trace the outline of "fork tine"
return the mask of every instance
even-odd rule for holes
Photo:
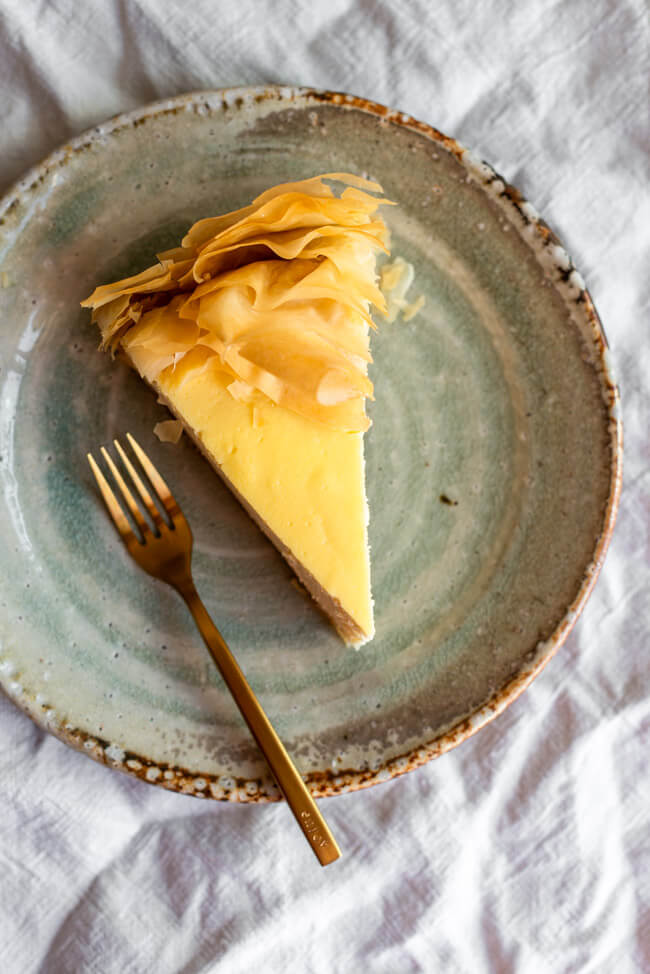
[[[117,438],[113,442],[127,470],[158,531],[160,531],[165,525],[164,520],[150,494],[147,488],[124,451]]]
[[[166,483],[154,465],[132,435],[127,432],[126,436],[150,481],[153,485],[166,511],[172,519],[183,516],[179,506]]]
[[[148,526],[136,501],[114,462],[105,447],[101,446],[101,452],[125,500],[134,519],[143,535],[148,530]]]
[[[127,519],[110,486],[109,485],[91,453],[87,453],[87,458],[105,503],[112,518],[121,536],[125,541],[136,540],[135,536]]]

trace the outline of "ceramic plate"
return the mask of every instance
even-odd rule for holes
[[[84,454],[130,429],[170,482],[194,530],[196,585],[316,796],[362,787],[418,766],[474,732],[515,698],[561,644],[590,591],[612,530],[621,475],[617,392],[608,368],[605,338],[582,280],[562,246],[532,208],[485,164],[443,135],[406,116],[351,97],[302,89],[275,88],[203,92],[159,103],[107,122],[51,155],[5,197],[0,224],[0,552],[0,675],[6,692],[42,726],[99,760],[173,789],[220,798],[261,801],[279,796],[179,597],[141,572],[125,553],[99,500]],[[97,351],[98,335],[79,303],[97,284],[135,272],[177,241],[195,219],[238,207],[272,184],[325,172],[350,171],[375,178],[399,205],[388,212],[394,251],[416,267],[409,298],[425,295],[426,305],[413,320],[382,324],[374,340],[372,428],[365,440],[377,638],[358,652],[346,648],[296,584],[285,564],[186,439],[176,446],[158,443],[151,430],[166,412],[135,374]]]

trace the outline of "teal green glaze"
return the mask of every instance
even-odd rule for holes
[[[105,125],[26,179],[0,227],[0,268],[10,284],[0,291],[0,547],[7,570],[0,577],[0,682],[31,714],[69,738],[73,728],[157,764],[183,767],[198,775],[267,779],[263,766],[177,595],[139,571],[124,552],[97,495],[84,455],[129,430],[141,441],[172,486],[194,530],[196,586],[304,772],[330,776],[334,767],[348,768],[351,788],[370,767],[398,774],[397,755],[432,754],[448,728],[472,714],[477,726],[487,718],[486,701],[498,710],[554,650],[581,606],[613,522],[618,471],[618,432],[600,336],[585,293],[560,270],[550,244],[472,163],[396,118],[388,122],[353,105],[328,104],[304,92],[282,90],[263,98],[210,94],[184,99]],[[414,264],[416,276],[409,297],[426,296],[425,308],[410,322],[382,323],[373,339],[375,400],[365,447],[377,637],[358,652],[346,649],[307,596],[293,584],[291,571],[186,439],[177,446],[158,444],[151,430],[167,414],[135,374],[97,350],[98,334],[78,305],[96,284],[136,272],[175,244],[195,219],[243,205],[269,185],[330,170],[348,170],[376,177],[399,206],[386,212],[395,252]]]
[[[85,225],[89,213],[99,205],[104,194],[99,186],[94,185],[87,188],[82,189],[63,202],[54,212],[52,216],[48,238],[49,243],[55,247],[61,246],[69,242]]]

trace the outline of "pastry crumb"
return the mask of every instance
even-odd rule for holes
[[[412,319],[424,305],[425,301],[424,295],[420,295],[415,301],[409,303],[406,299],[406,295],[414,279],[414,269],[412,264],[397,256],[394,261],[384,264],[380,272],[380,289],[386,300],[386,310],[384,315],[388,323],[393,323],[401,313],[403,320],[406,322]]]
[[[402,310],[403,321],[407,322],[413,318],[425,304],[425,299],[424,295],[420,295],[415,301],[410,304],[405,304]]]
[[[181,438],[183,431],[183,424],[178,420],[166,420],[157,423],[154,427],[153,432],[161,442],[176,444]]]

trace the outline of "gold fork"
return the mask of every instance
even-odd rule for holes
[[[209,615],[195,588],[191,573],[192,532],[180,508],[162,477],[134,438],[127,432],[127,438],[167,517],[163,516],[133,464],[118,441],[114,440],[115,447],[138,495],[154,525],[152,529],[119,470],[106,449],[101,446],[101,451],[117,487],[139,530],[140,537],[134,532],[115,495],[92,455],[88,454],[88,460],[109,512],[128,551],[141,568],[175,588],[187,603],[202,637],[251,732],[267,762],[298,823],[323,867],[336,860],[341,854],[337,844],[306,786],[224,640]]]

